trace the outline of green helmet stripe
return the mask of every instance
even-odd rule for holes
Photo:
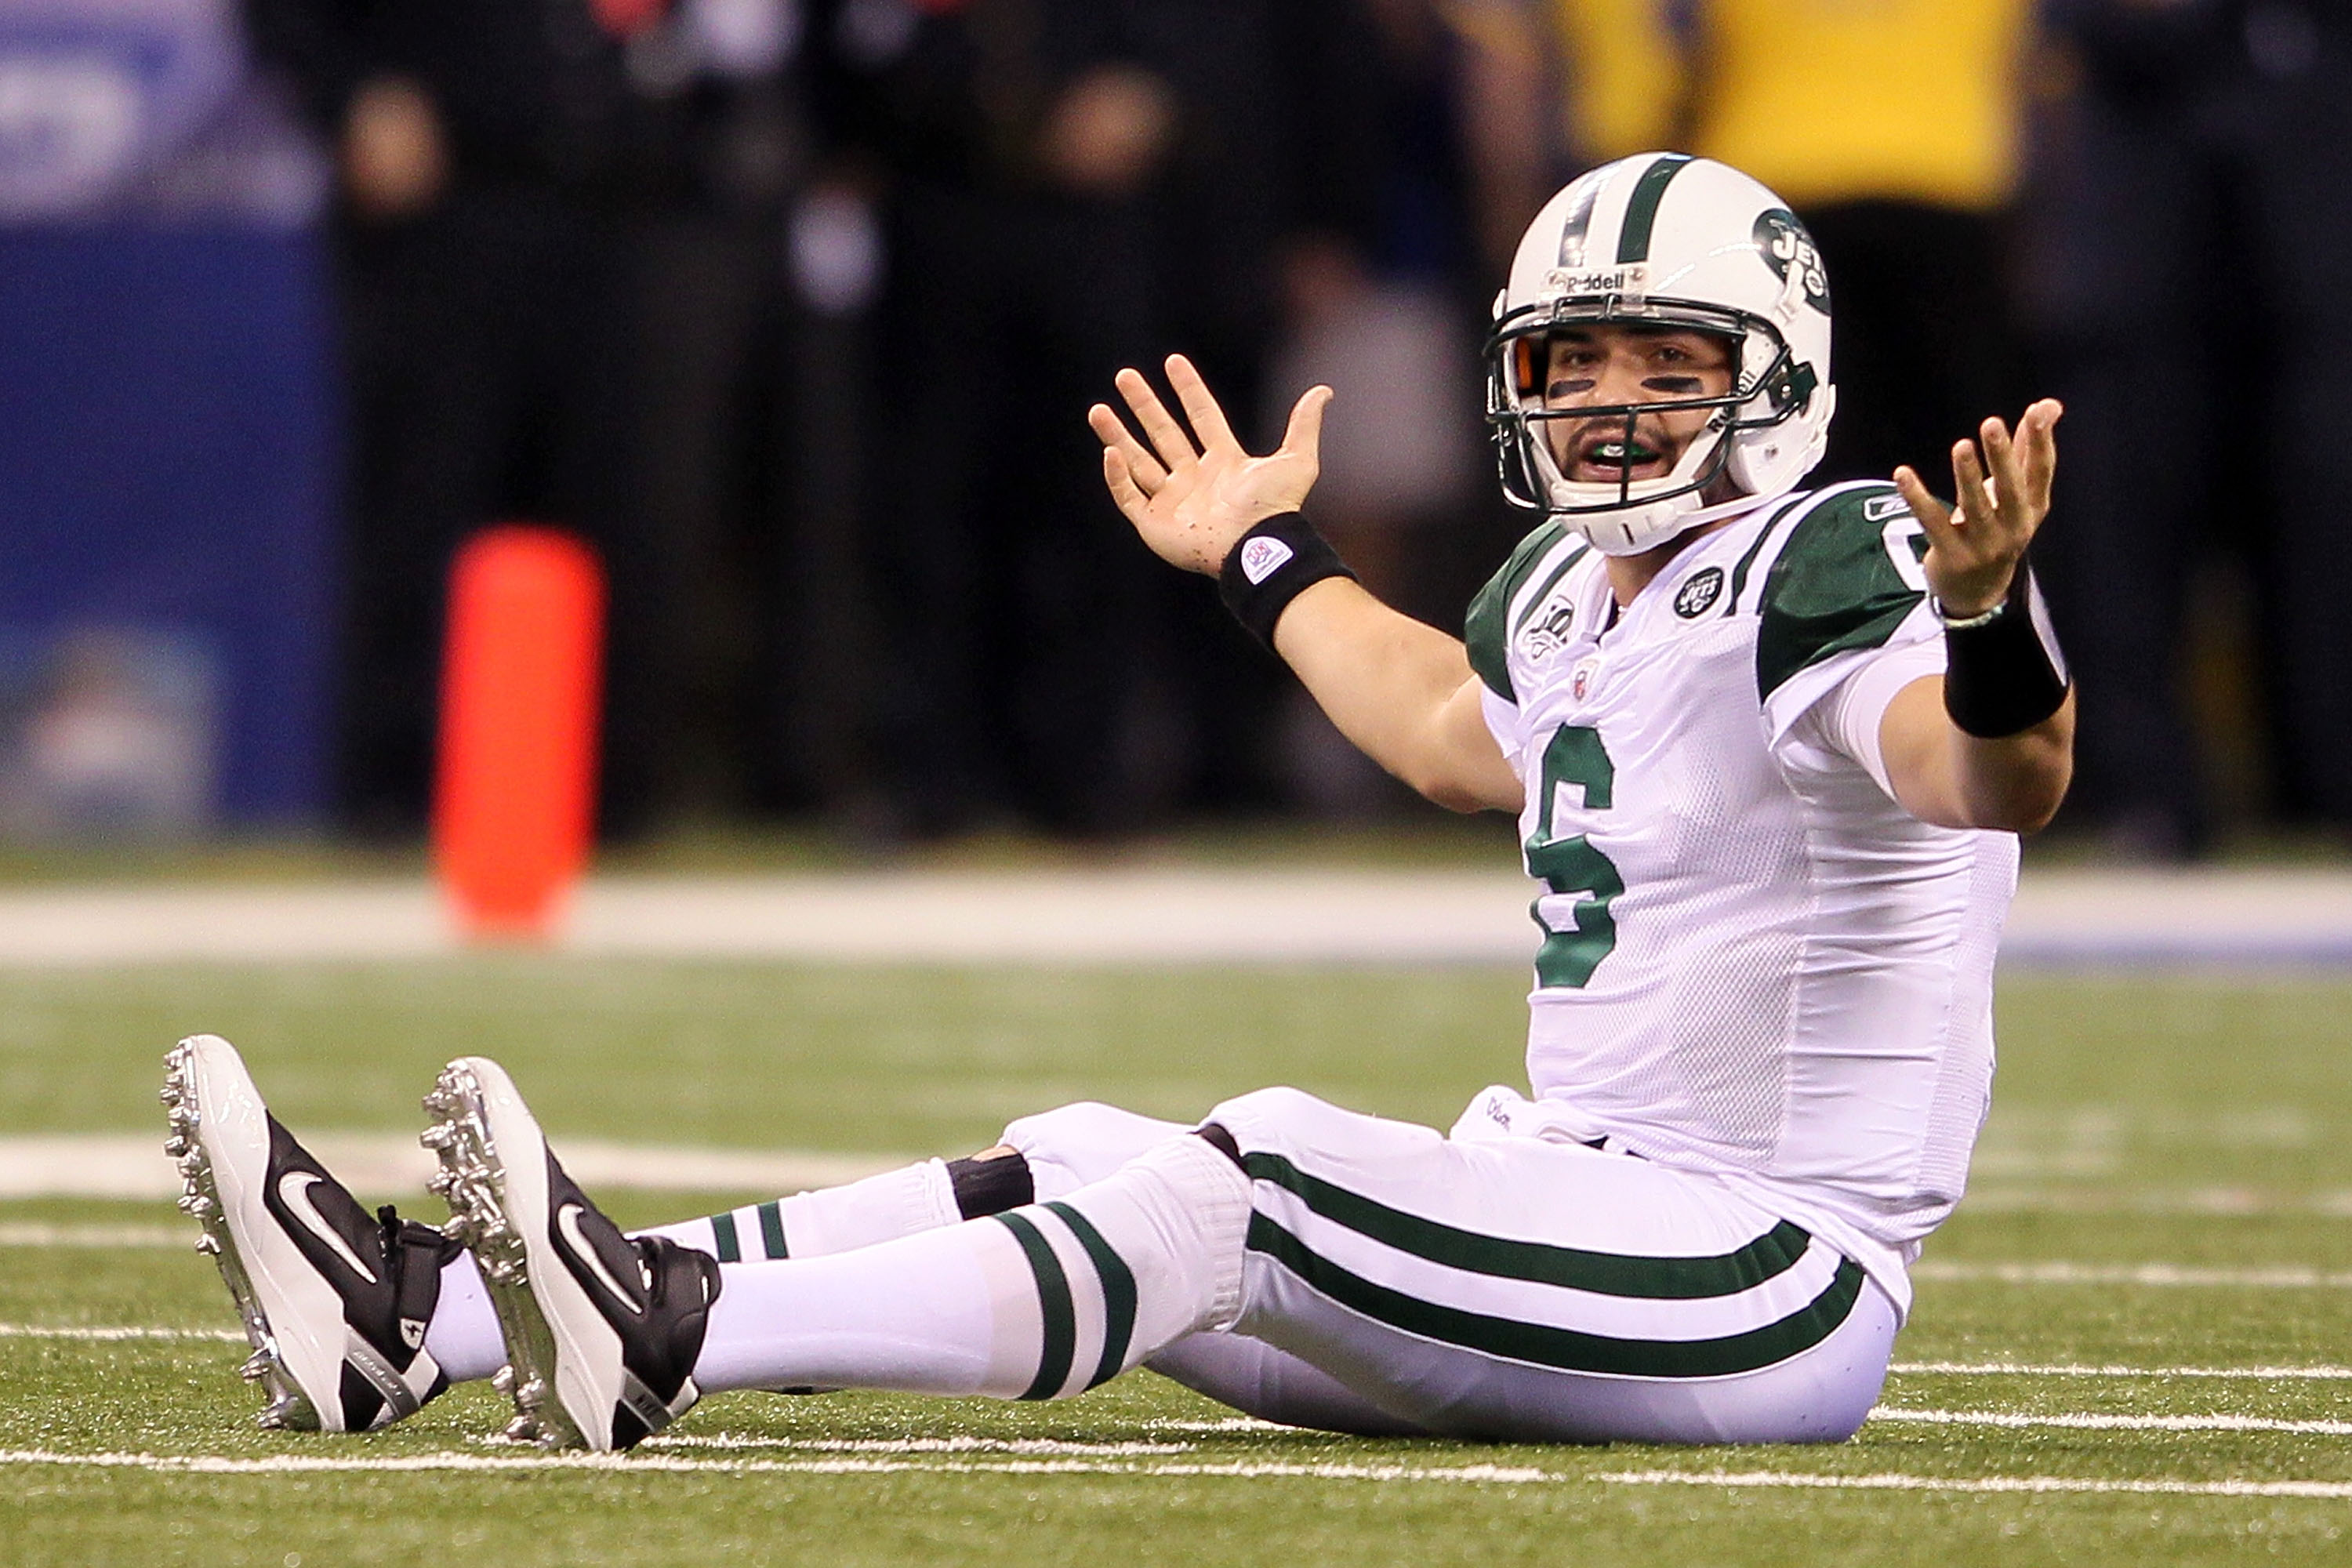
[[[1616,260],[1618,264],[1645,262],[1648,258],[1655,216],[1665,188],[1679,169],[1693,161],[1691,155],[1675,153],[1660,156],[1640,175],[1626,209]]]

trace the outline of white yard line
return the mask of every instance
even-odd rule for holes
[[[92,1342],[164,1341],[192,1341],[247,1343],[245,1333],[239,1331],[112,1326],[89,1326],[70,1325],[50,1326],[0,1323],[0,1340],[16,1338]]]
[[[1649,1470],[1597,1474],[1591,1479],[1612,1484],[1738,1489],[1775,1489],[1932,1491],[1985,1494],[2026,1493],[2109,1494],[2253,1498],[2352,1499],[2352,1482],[2290,1480],[2257,1481],[2116,1480],[2048,1476],[1946,1478],[1895,1474],[1845,1475],[1766,1471],[1744,1472]]]
[[[2257,1432],[2338,1436],[2352,1436],[2352,1422],[2334,1420],[2302,1420],[2225,1415],[2152,1415],[2061,1413],[2044,1414],[1954,1411],[1882,1406],[1871,1412],[1871,1422],[1959,1426],[1984,1426],[2011,1429],[2058,1429],[2212,1433]]]
[[[1093,1442],[1045,1439],[960,1436],[941,1438],[839,1439],[778,1437],[719,1433],[708,1435],[664,1436],[647,1438],[644,1447],[657,1451],[678,1449],[732,1451],[786,1450],[828,1453],[898,1455],[915,1454],[1003,1454],[1029,1456],[1128,1457],[1175,1455],[1193,1451],[1196,1446],[1189,1442],[1160,1443],[1142,1441]]]
[[[748,1151],[633,1145],[593,1140],[567,1140],[562,1151],[565,1167],[584,1187],[778,1195],[848,1182],[908,1163],[915,1156],[801,1151]],[[0,1137],[0,1199],[37,1197],[170,1198],[182,1190],[176,1164],[163,1152],[161,1134],[65,1134]],[[435,1167],[434,1156],[417,1145],[415,1133],[325,1133],[304,1137],[305,1145],[357,1193],[375,1194],[421,1194]],[[0,1226],[0,1245],[70,1246],[82,1227],[56,1227],[56,1240],[39,1241],[33,1227]],[[152,1245],[126,1239],[121,1245]]]
[[[1022,871],[861,871],[763,877],[616,877],[590,879],[575,896],[556,949],[572,953],[641,957],[748,957],[819,962],[1165,964],[1171,963],[1529,963],[1532,948],[1526,881],[1507,860],[1486,869],[1223,868],[1114,862]],[[449,955],[461,948],[434,888],[421,881],[27,888],[0,892],[0,966],[45,967],[175,962],[359,962]],[[2024,879],[2004,936],[2004,958],[2028,963],[2352,962],[2352,874],[2324,868],[2149,871],[2035,870]]]
[[[2179,1379],[2352,1381],[2352,1367],[2326,1365],[2229,1367],[2187,1366],[2145,1368],[2108,1364],[1915,1362],[1893,1363],[1889,1372],[1898,1375],[2011,1376],[2104,1379]]]
[[[868,1457],[798,1459],[704,1459],[659,1454],[494,1456],[442,1454],[384,1458],[293,1455],[252,1458],[117,1452],[80,1454],[37,1449],[0,1451],[0,1466],[108,1468],[205,1475],[266,1475],[293,1473],[506,1472],[582,1471],[613,1473],[1066,1475],[1158,1479],[1285,1479],[1498,1485],[1605,1485],[1717,1488],[1932,1491],[1985,1494],[2104,1494],[2352,1500],[2352,1483],[2301,1480],[2257,1481],[2116,1480],[2047,1476],[1949,1478],[1898,1474],[1846,1475],[1798,1472],[1623,1471],[1580,1476],[1527,1467],[1487,1465],[1440,1466],[1260,1462],[1128,1462],[1079,1458],[975,1460]]]
[[[2228,1268],[2166,1264],[2096,1265],[2063,1261],[1975,1264],[1926,1260],[1913,1268],[1912,1278],[1922,1282],[1981,1283],[2059,1286],[2135,1286],[2155,1288],[2288,1289],[2352,1289],[2352,1271],[2322,1270],[2300,1266]]]
[[[1511,1484],[1565,1481],[1575,1479],[1530,1467],[1259,1462],[1130,1463],[1088,1458],[1018,1458],[971,1460],[914,1458],[846,1457],[803,1459],[707,1459],[659,1454],[601,1455],[582,1454],[497,1456],[455,1453],[385,1458],[289,1455],[247,1459],[121,1452],[81,1454],[37,1449],[0,1451],[0,1465],[131,1468],[197,1474],[576,1470],[640,1472],[877,1474],[930,1472],[952,1474],[1079,1475],[1190,1478],[1211,1477]]]
[[[194,1226],[68,1226],[26,1222],[0,1223],[0,1247],[27,1247],[117,1249],[192,1248],[196,1234]]]

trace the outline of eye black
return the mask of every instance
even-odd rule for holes
[[[1662,375],[1646,378],[1642,384],[1647,390],[1674,394],[1693,394],[1700,389],[1700,377],[1683,375]]]

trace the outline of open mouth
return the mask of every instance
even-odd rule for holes
[[[1570,478],[1583,482],[1617,483],[1631,479],[1644,479],[1664,476],[1672,466],[1666,454],[1637,435],[1629,437],[1622,429],[1612,434],[1590,436],[1579,440]]]

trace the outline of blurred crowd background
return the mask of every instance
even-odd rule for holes
[[[1479,417],[1481,329],[1514,239],[1547,194],[1595,162],[1664,145],[1727,159],[1782,192],[1817,236],[1833,282],[1840,413],[1823,479],[1948,469],[1951,440],[2044,391],[2065,398],[2060,504],[2041,557],[2084,694],[2081,780],[2064,824],[2119,856],[2174,859],[2279,828],[2352,827],[2352,522],[2338,465],[2352,452],[2352,0],[0,0],[0,836],[31,839],[320,830],[401,843],[425,825],[445,574],[458,542],[501,519],[559,523],[593,542],[611,580],[601,826],[614,840],[716,820],[806,818],[881,846],[1013,826],[1094,838],[1216,817],[1381,818],[1401,804],[1218,609],[1212,586],[1153,562],[1108,505],[1083,414],[1118,367],[1190,353],[1244,430],[1267,441],[1306,385],[1336,387],[1314,516],[1378,593],[1448,629],[1525,524],[1500,507]]]

